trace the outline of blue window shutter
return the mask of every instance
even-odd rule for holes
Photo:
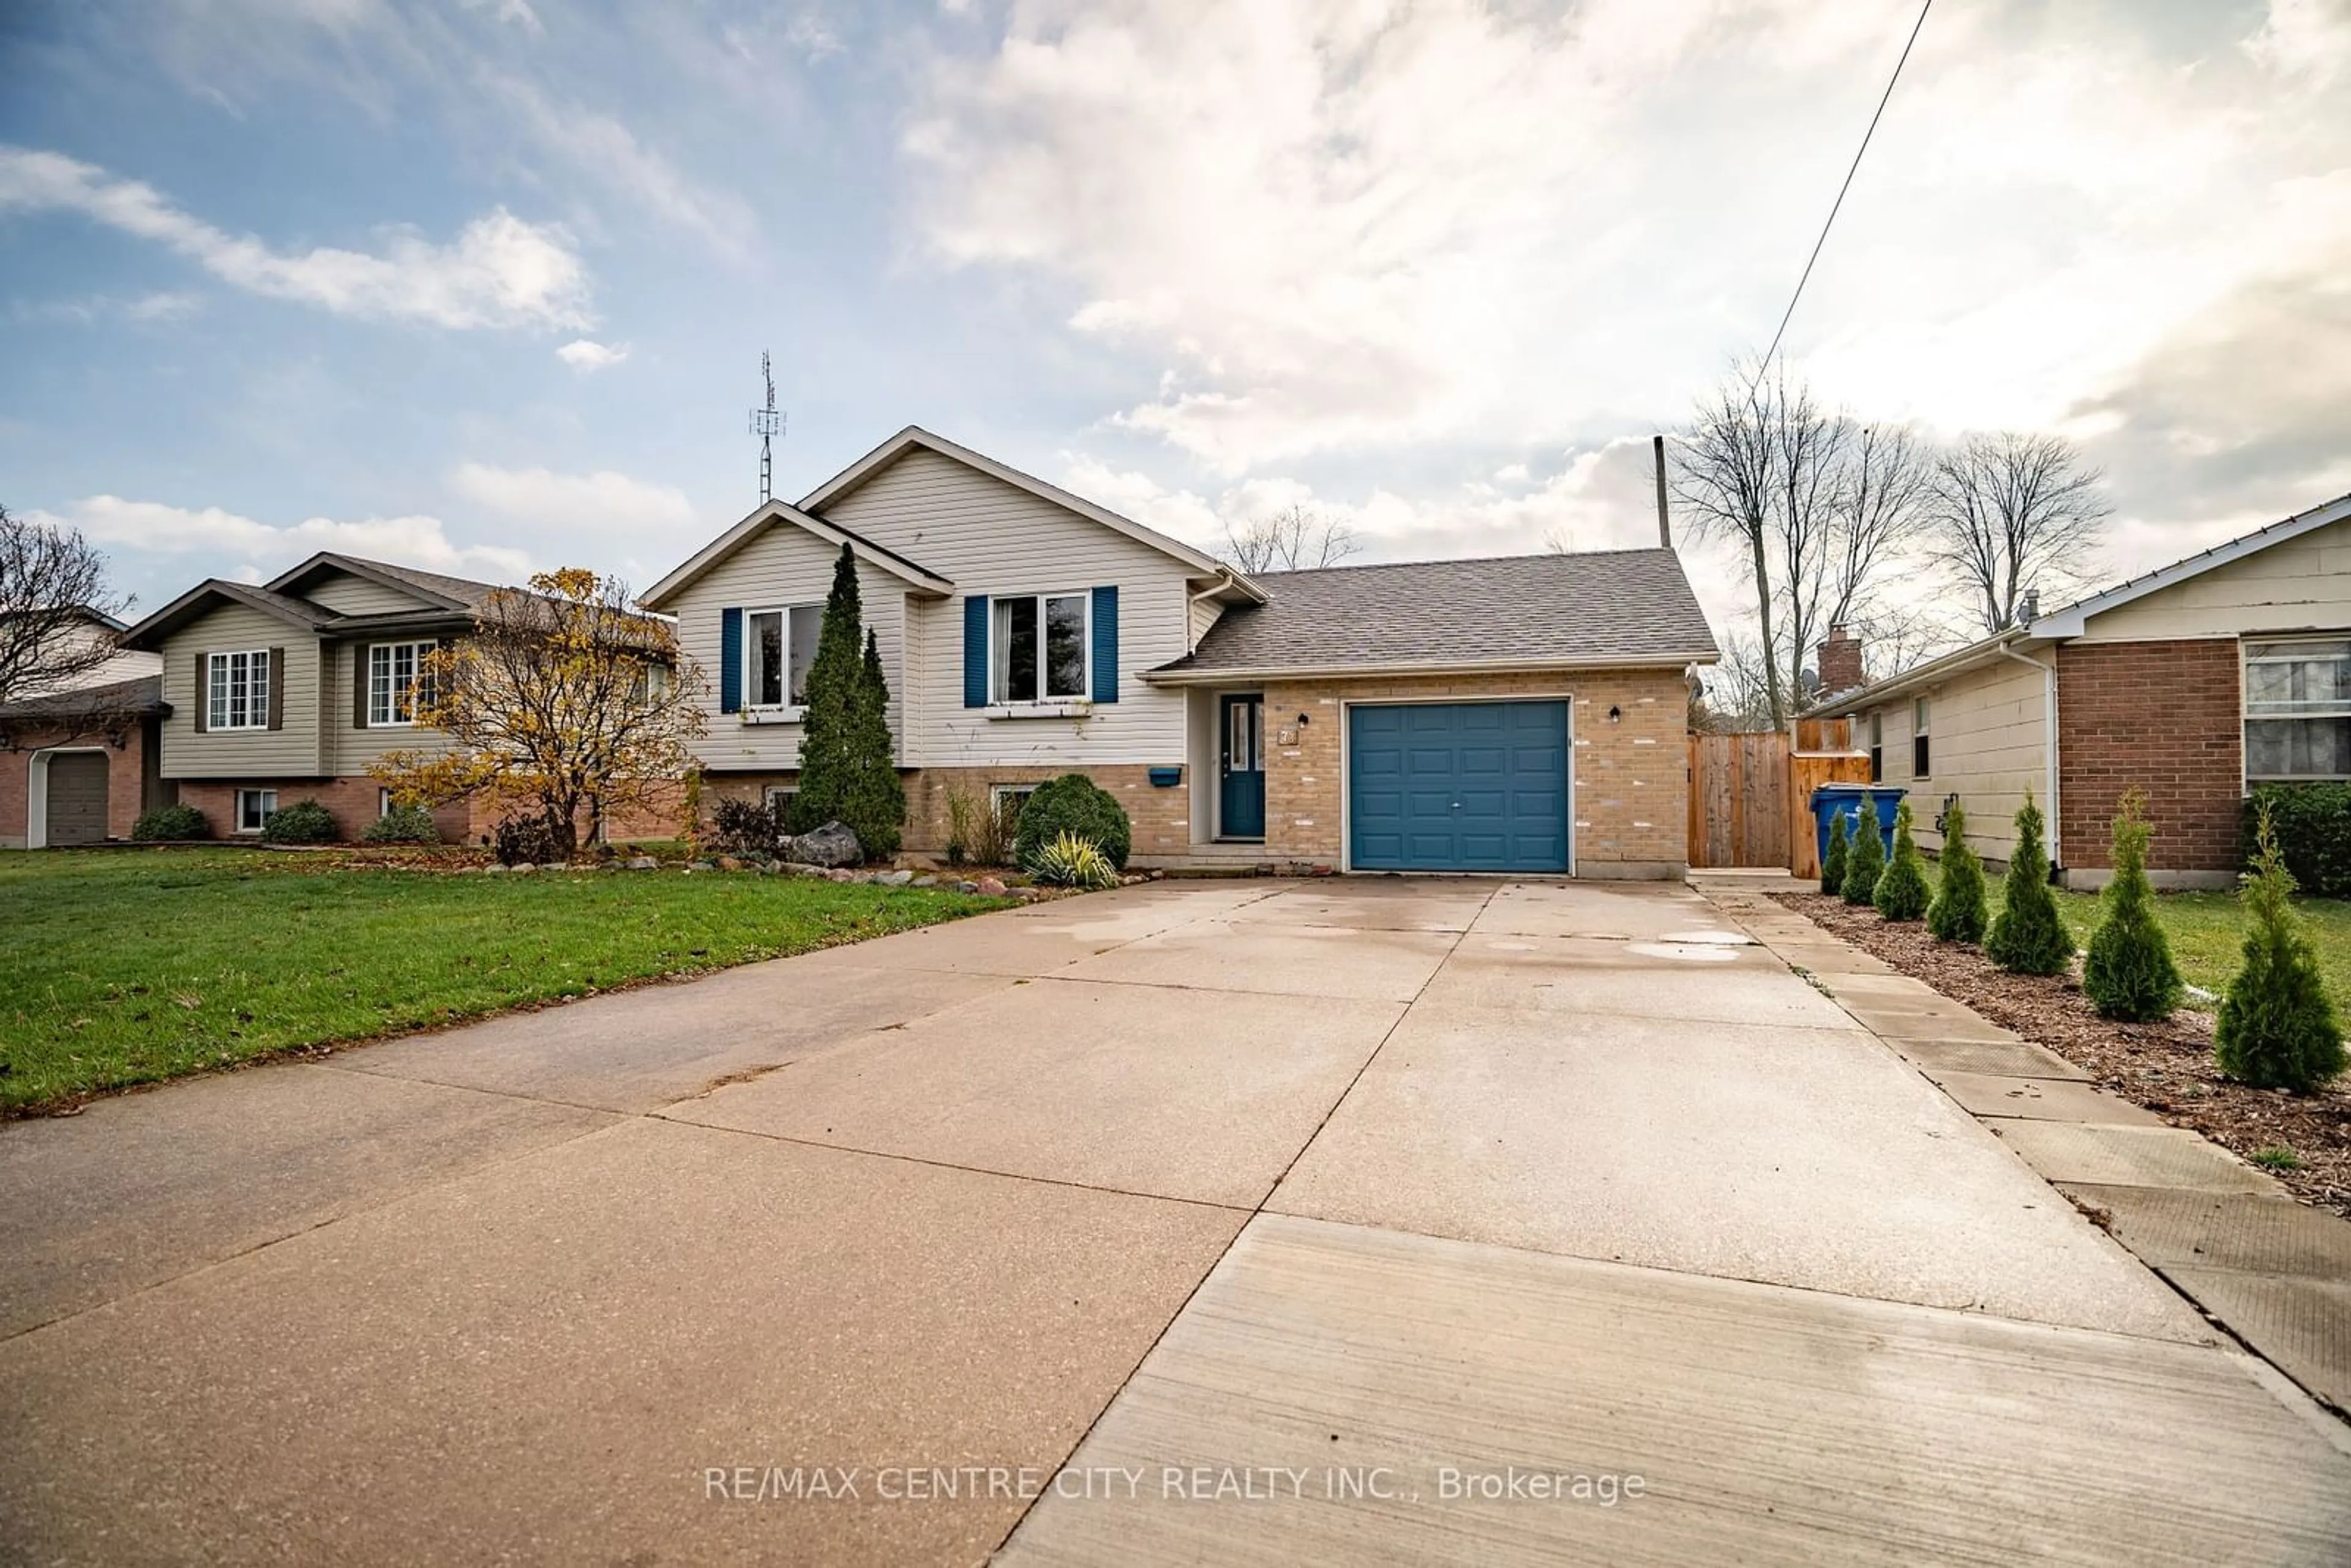
[[[966,597],[964,628],[964,706],[985,707],[988,700],[989,599],[982,594]]]
[[[739,608],[726,608],[721,612],[720,682],[722,713],[738,713],[742,707],[743,611]]]
[[[1119,697],[1119,673],[1118,590],[1116,586],[1096,586],[1092,591],[1092,699],[1097,703],[1115,703]]]

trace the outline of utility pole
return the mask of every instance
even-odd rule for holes
[[[752,410],[748,420],[750,432],[760,437],[759,500],[763,507],[772,500],[772,439],[783,430],[783,417],[778,411],[769,353],[762,352],[762,373],[765,393],[764,407]]]

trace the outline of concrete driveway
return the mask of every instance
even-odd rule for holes
[[[2351,1465],[2340,1426],[2231,1344],[1876,1038],[1683,888],[1395,880],[1145,884],[297,1064],[189,1082],[0,1131],[0,1556],[32,1562],[1501,1562],[2192,1560],[2337,1563],[2351,1553]]]

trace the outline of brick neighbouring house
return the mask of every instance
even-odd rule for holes
[[[712,675],[706,737],[696,747],[713,794],[774,800],[796,785],[801,711],[797,700],[839,551],[848,546],[892,695],[890,719],[909,801],[908,850],[945,849],[951,798],[987,802],[1069,771],[1086,773],[1122,801],[1133,823],[1134,863],[1171,868],[1504,871],[1623,877],[1675,877],[1685,868],[1687,670],[1718,654],[1677,556],[1666,549],[1244,574],[1191,547],[936,435],[910,426],[794,505],[775,501],[752,513],[648,591],[645,606],[677,618],[681,649]]]
[[[60,687],[0,706],[0,848],[69,847],[128,839],[139,815],[174,798],[160,773],[159,727],[170,710],[162,700],[156,657],[119,647],[123,623],[96,611],[83,610],[68,638],[97,652],[98,644],[115,646],[102,663]]]
[[[1823,699],[1813,711],[1854,718],[1855,744],[1870,749],[1878,776],[1918,797],[1921,843],[1940,849],[1929,821],[1953,794],[1968,805],[1970,842],[1988,857],[2005,862],[2014,847],[2011,819],[2029,789],[2047,815],[2050,855],[2066,886],[2097,887],[2109,879],[2109,827],[2120,796],[2134,786],[2147,792],[2152,824],[2151,873],[2159,885],[2231,887],[2240,868],[2242,801],[2255,782],[2351,779],[2351,496],[2344,497],[2012,628],[1910,671]]]

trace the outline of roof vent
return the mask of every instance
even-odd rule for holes
[[[2025,589],[2021,597],[2018,609],[2018,624],[2027,626],[2039,618],[2039,604],[2037,589]]]

